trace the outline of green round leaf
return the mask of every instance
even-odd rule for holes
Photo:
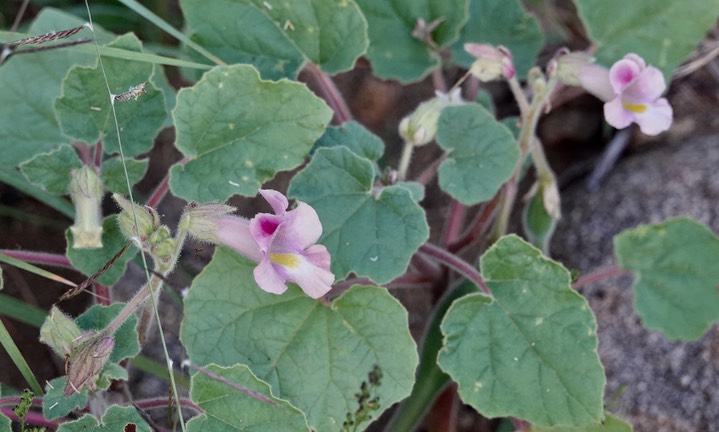
[[[416,346],[409,333],[406,311],[386,290],[378,287],[355,286],[336,299],[330,307],[308,297],[293,285],[284,295],[273,295],[260,290],[253,279],[252,270],[255,264],[232,252],[219,248],[210,263],[194,281],[185,302],[185,318],[181,331],[181,339],[191,360],[197,364],[215,363],[221,365],[247,364],[258,378],[269,383],[275,396],[288,401],[305,413],[310,426],[318,431],[337,431],[349,413],[357,410],[357,401],[353,396],[376,364],[380,367],[384,376],[377,392],[380,406],[377,415],[408,395],[414,382],[414,372],[418,362]]]
[[[108,153],[119,152],[116,130],[109,97],[102,69],[99,65],[91,68],[80,66],[72,68],[63,82],[62,94],[55,102],[57,117],[64,133],[73,139],[93,145],[99,140],[104,138],[104,150]],[[115,108],[125,154],[129,157],[149,150],[167,115],[165,106],[164,95],[149,82],[153,72],[153,64],[145,62],[106,57],[103,59],[104,71],[110,84],[110,90],[115,96],[124,93],[134,86],[145,84],[147,91],[136,100],[115,101]],[[141,42],[132,33],[119,37],[107,46],[132,51],[142,52]]]
[[[66,195],[69,193],[68,188],[70,181],[70,173],[73,169],[82,167],[82,163],[79,158],[76,151],[71,147],[67,145],[63,145],[51,152],[38,154],[33,158],[21,164],[20,167],[21,171],[30,182],[55,195]]]
[[[580,426],[598,423],[603,415],[603,391],[605,380],[602,366],[597,353],[596,323],[585,299],[571,289],[569,272],[560,265],[542,256],[539,251],[516,236],[509,236],[501,239],[481,257],[481,269],[494,298],[489,298],[481,294],[469,295],[453,303],[440,327],[446,339],[438,358],[440,367],[458,383],[461,399],[487,417],[516,416],[539,426]]]
[[[520,2],[516,0],[470,0],[469,11],[469,20],[462,30],[459,41],[452,47],[456,63],[466,68],[470,67],[475,59],[464,51],[464,44],[470,42],[505,46],[511,51],[518,76],[523,77],[531,67],[535,65],[536,58],[544,44],[544,37],[537,19],[532,15],[526,12]]]
[[[487,110],[476,104],[446,107],[438,120],[437,143],[450,154],[439,168],[439,183],[442,189],[465,205],[470,205],[491,199],[503,183],[510,178],[519,159],[519,152],[517,144],[510,131],[493,117]]]
[[[672,0],[637,0],[633,1],[613,0],[575,0],[579,14],[597,48],[596,55],[599,61],[608,67],[628,53],[635,53],[643,57],[647,63],[659,68],[668,79],[673,70],[690,55],[709,30],[713,28],[719,15],[719,0],[687,0],[679,2]]]
[[[619,265],[634,272],[635,307],[646,327],[661,330],[668,339],[697,340],[712,323],[719,319],[719,267],[715,264],[719,253],[719,240],[707,227],[687,218],[675,218],[658,225],[649,225],[625,231],[614,238],[615,252]]]
[[[305,59],[315,64],[327,73],[335,73],[351,69],[358,57],[364,53],[367,47],[367,24],[358,7],[352,0],[341,1],[331,0],[296,0],[283,2],[272,0],[217,0],[210,2],[199,0],[182,0],[181,4],[185,17],[195,33],[194,39],[229,63],[250,63],[256,66],[264,77],[274,79],[285,77],[294,78]]]
[[[112,259],[114,255],[124,247],[127,241],[120,231],[117,221],[117,216],[109,216],[104,219],[103,224],[103,248],[99,249],[76,249],[72,248],[73,240],[72,234],[68,228],[65,235],[67,243],[66,254],[72,265],[77,269],[89,276],[95,273],[108,262]],[[105,273],[97,278],[97,282],[109,286],[113,284],[121,277],[125,270],[127,264],[135,255],[138,252],[134,245],[131,245],[124,255],[119,258]]]
[[[412,34],[418,19],[422,19],[427,23],[440,19],[441,23],[432,34],[434,43],[441,48],[449,45],[457,39],[460,29],[467,20],[468,0],[356,0],[368,21],[370,45],[367,54],[373,66],[373,71],[378,77],[386,79],[390,78],[405,82],[418,81],[439,65],[438,56],[433,53],[426,43],[415,38]]]
[[[175,194],[186,199],[202,202],[223,201],[235,194],[254,196],[263,182],[273,177],[277,172],[294,168],[303,162],[313,144],[322,134],[332,115],[331,110],[302,84],[285,80],[277,82],[262,81],[254,67],[243,65],[212,68],[194,87],[182,89],[178,95],[176,108],[173,114],[176,127],[176,146],[190,161],[183,165],[176,165],[172,168],[170,185]]]
[[[345,147],[318,150],[312,160],[291,182],[288,194],[311,205],[318,213],[324,229],[320,242],[329,248],[332,258],[332,271],[341,278],[352,272],[361,276],[365,276],[378,283],[385,283],[402,274],[406,269],[411,257],[428,238],[429,231],[423,209],[416,202],[408,188],[400,186],[392,186],[374,189],[375,174],[372,162],[358,156]]]
[[[308,431],[303,413],[287,402],[273,397],[268,384],[258,379],[247,366],[241,365],[225,368],[210,364],[205,369],[215,377],[210,377],[202,373],[196,373],[192,378],[190,397],[204,412],[187,423],[188,432],[213,431],[245,431],[252,432],[267,431]],[[273,404],[252,397],[240,389],[253,391],[271,400]]]

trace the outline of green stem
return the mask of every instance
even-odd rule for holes
[[[411,159],[413,153],[414,145],[406,141],[405,141],[402,153],[398,167],[398,181],[405,181]]]
[[[532,145],[536,139],[535,134],[538,121],[558,81],[557,77],[551,77],[541,90],[536,93],[522,120],[522,125],[518,142],[520,153],[520,157],[513,175],[505,185],[493,234],[490,239],[493,243],[506,233],[510,216],[516,200],[517,187],[516,183],[519,177],[519,173],[527,157],[531,152],[534,162],[539,164],[538,174],[546,176],[555,176],[544,159],[543,149],[538,145]]]

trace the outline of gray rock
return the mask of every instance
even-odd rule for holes
[[[583,291],[597,317],[599,332],[599,352],[607,374],[605,401],[608,410],[619,415],[632,423],[636,431],[719,431],[719,327],[713,325],[698,342],[670,342],[659,332],[645,329],[632,306],[631,276],[623,276],[588,285]],[[709,226],[715,233],[719,231],[719,135],[710,135],[692,142],[654,143],[652,149],[623,159],[597,193],[589,193],[583,184],[577,184],[562,192],[563,218],[559,224],[552,245],[553,257],[571,268],[579,269],[585,274],[614,265],[612,238],[623,230],[642,224],[659,222],[674,216],[687,215]]]

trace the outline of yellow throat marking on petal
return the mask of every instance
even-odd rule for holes
[[[275,264],[280,265],[286,268],[295,268],[300,265],[300,261],[295,254],[286,254],[270,253],[269,256],[271,262]]]
[[[622,106],[629,111],[639,114],[644,113],[647,109],[647,105],[645,104],[631,104],[626,102],[622,102]]]

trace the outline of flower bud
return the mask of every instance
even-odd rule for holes
[[[219,218],[234,212],[235,208],[231,206],[223,204],[213,204],[199,205],[192,203],[185,208],[178,225],[178,229],[186,231],[189,235],[198,240],[208,242],[214,244],[219,244],[220,240],[216,234],[219,227],[218,222]]]
[[[163,225],[151,233],[146,242],[145,248],[149,250],[154,259],[162,264],[166,264],[172,261],[175,251],[175,240],[172,236],[168,227]]]
[[[82,331],[72,319],[66,315],[55,306],[53,306],[49,314],[46,318],[40,330],[40,341],[51,347],[55,353],[64,358],[66,354],[70,354],[73,346],[81,335]]]
[[[153,208],[132,203],[120,194],[114,193],[113,198],[122,209],[118,217],[118,222],[122,233],[128,240],[134,237],[138,237],[141,241],[145,241],[160,225],[159,215]],[[137,231],[135,228],[135,217],[137,221]]]
[[[514,77],[516,73],[511,53],[507,48],[500,45],[496,47],[488,44],[466,43],[464,46],[465,51],[476,58],[470,69],[470,73],[479,80],[483,82],[491,81],[501,77],[506,79],[510,79]]]
[[[84,166],[71,171],[71,179],[69,187],[70,195],[76,209],[75,223],[70,229],[73,235],[73,249],[79,249],[102,248],[102,224],[101,203],[104,190],[102,182],[95,171],[91,167]]]
[[[437,130],[437,122],[442,111],[446,106],[455,105],[459,105],[463,103],[460,93],[461,90],[458,88],[447,94],[437,92],[435,97],[420,104],[414,112],[402,120],[399,126],[399,134],[406,142],[416,146],[424,145],[430,142],[435,138]]]
[[[93,377],[99,374],[103,368],[114,348],[114,339],[112,336],[88,332],[77,341],[69,360],[67,371],[68,382],[63,393],[66,397],[81,391],[83,386],[87,383],[89,388],[94,387],[94,382],[89,380]]]
[[[590,54],[583,52],[570,52],[565,49],[561,49],[550,62],[548,69],[548,73],[555,74],[565,85],[578,86],[582,85],[581,76],[581,71],[585,66],[593,64],[595,60]]]
[[[535,183],[524,199],[526,201],[523,213],[523,225],[524,231],[531,243],[540,248],[546,254],[548,253],[549,243],[556,227],[557,221],[561,218],[560,199],[556,181],[553,179],[541,179]]]

